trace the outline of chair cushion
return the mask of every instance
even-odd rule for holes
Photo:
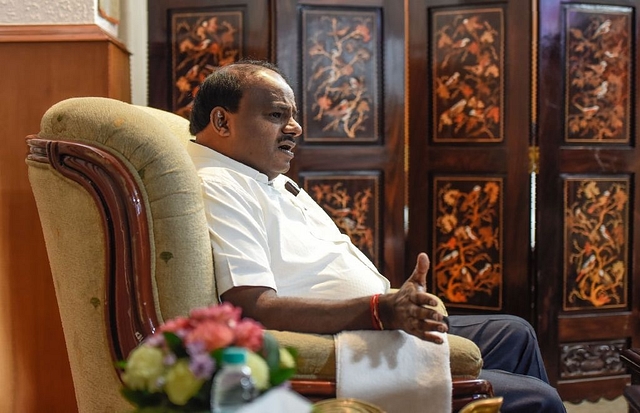
[[[468,339],[450,333],[448,336],[450,348],[450,363],[452,375],[453,377],[462,378],[477,378],[483,365],[483,362],[480,350],[475,343]]]
[[[299,359],[297,378],[335,380],[336,371],[335,345],[333,336],[308,334],[278,331],[270,331],[281,345],[294,348],[298,351]],[[458,378],[477,378],[483,365],[480,349],[471,341],[465,338],[450,334],[448,338],[450,347],[450,363],[452,376]]]

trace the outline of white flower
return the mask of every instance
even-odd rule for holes
[[[269,369],[267,364],[265,360],[254,352],[247,351],[247,364],[251,370],[251,375],[254,381],[256,387],[261,391],[268,389],[270,384],[269,373]]]
[[[189,368],[189,362],[185,359],[180,359],[171,367],[166,375],[165,391],[170,401],[177,405],[184,405],[188,402],[190,398],[196,395],[201,387],[204,381],[195,377]]]
[[[147,390],[151,392],[157,392],[159,389],[157,385],[159,379],[162,375],[164,371],[163,361],[164,357],[163,352],[158,348],[142,345],[133,350],[128,359],[126,369],[122,377],[125,384],[130,388],[134,390]]]

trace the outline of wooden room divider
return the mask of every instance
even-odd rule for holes
[[[259,0],[149,0],[150,105],[186,114],[191,97],[200,80],[216,66],[245,57],[263,58],[277,63],[293,83],[304,131],[291,174],[332,216],[336,222],[398,287],[410,272],[418,252],[426,250],[432,258],[429,288],[444,300],[452,313],[508,313],[522,316],[536,327],[550,377],[564,399],[574,401],[619,396],[630,379],[617,355],[622,348],[640,345],[638,262],[639,229],[633,223],[634,206],[640,201],[635,182],[640,166],[636,145],[638,108],[636,102],[639,1],[481,0]]]

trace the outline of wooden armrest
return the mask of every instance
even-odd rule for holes
[[[624,349],[620,354],[620,358],[627,366],[631,375],[632,384],[640,384],[640,348],[631,348],[629,349]]]
[[[492,385],[489,381],[482,379],[453,379],[452,399],[452,412],[458,412],[468,404],[474,401],[481,399],[490,398],[494,396]]]
[[[479,399],[490,398],[494,396],[491,383],[486,380],[480,379],[467,379],[453,378],[452,401],[452,411],[457,412],[469,403]],[[292,380],[291,385],[292,389],[310,400],[314,402],[325,399],[336,397],[336,385],[334,381],[314,380]]]
[[[488,396],[486,397],[493,397],[493,389],[491,383],[486,380],[482,379],[458,379],[454,378],[453,381],[454,386],[453,387],[452,395],[454,398],[461,397],[466,395],[479,394],[483,394]]]
[[[624,396],[628,403],[629,407],[629,412],[640,412],[640,385],[632,385],[626,387],[623,392]]]

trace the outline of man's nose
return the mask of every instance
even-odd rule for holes
[[[302,128],[300,124],[293,118],[291,118],[285,127],[285,133],[294,135],[294,137],[299,137],[302,133]]]

